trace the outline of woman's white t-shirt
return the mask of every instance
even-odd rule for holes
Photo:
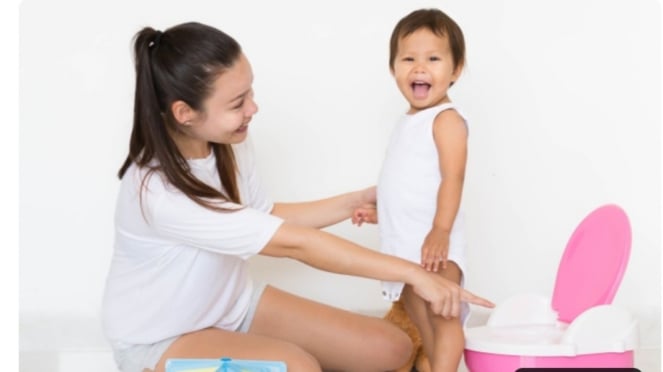
[[[173,336],[210,327],[217,327],[228,330],[236,330],[246,315],[253,288],[246,259],[260,252],[284,221],[270,214],[273,204],[264,194],[256,172],[251,144],[248,140],[233,146],[238,168],[238,183],[242,206],[226,202],[223,207],[236,208],[236,211],[218,212],[200,206],[170,184],[159,173],[153,173],[143,182],[146,170],[132,165],[122,179],[116,207],[114,252],[103,299],[102,314],[104,332],[111,342],[125,344],[151,344]],[[206,158],[188,161],[192,172],[200,180],[217,189],[221,188],[214,154]]]

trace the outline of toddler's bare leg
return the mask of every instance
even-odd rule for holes
[[[434,352],[431,362],[433,368],[433,372],[456,372],[460,363],[465,343],[464,334],[460,317],[448,319],[438,316],[434,316],[429,310],[429,315],[432,324],[435,337]],[[460,282],[462,273],[457,265],[451,261],[447,261],[447,269],[440,269],[439,273],[444,277],[459,284]]]
[[[428,305],[419,296],[415,294],[411,287],[406,286],[403,292],[404,305],[413,322],[417,325],[421,335],[425,352],[431,362],[432,372],[457,372],[465,345],[464,334],[460,317],[448,319],[432,314]],[[457,265],[451,261],[447,261],[447,269],[440,269],[439,274],[452,281],[460,283],[462,273]]]

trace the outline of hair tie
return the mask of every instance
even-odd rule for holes
[[[155,48],[159,46],[163,33],[160,31],[156,31],[156,35],[153,41],[148,44],[150,45],[148,45],[150,48],[155,47]]]

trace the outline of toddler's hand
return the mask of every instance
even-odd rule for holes
[[[429,271],[437,272],[441,268],[446,269],[447,265],[449,238],[449,233],[447,232],[432,229],[425,238],[421,251],[421,263],[422,267]]]

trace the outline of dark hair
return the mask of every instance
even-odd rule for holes
[[[448,38],[454,63],[454,67],[463,66],[465,63],[465,46],[464,37],[461,29],[455,21],[439,9],[420,9],[412,12],[400,20],[395,27],[392,33],[390,41],[390,46],[389,67],[393,70],[395,57],[397,53],[399,40],[411,34],[420,29],[425,28],[429,30],[440,37],[445,36]]]
[[[220,200],[241,203],[236,179],[236,165],[231,145],[211,143],[223,190],[214,189],[193,176],[187,162],[170,136],[168,130],[179,130],[171,109],[172,102],[181,100],[197,111],[204,111],[203,101],[211,95],[216,78],[235,63],[241,54],[241,47],[233,38],[219,30],[199,23],[192,22],[178,25],[161,32],[146,26],[133,37],[136,75],[133,126],[131,134],[129,153],[118,173],[120,180],[132,163],[150,169],[143,181],[155,171],[160,171],[170,183],[198,204],[216,210],[225,210],[217,205]]]

